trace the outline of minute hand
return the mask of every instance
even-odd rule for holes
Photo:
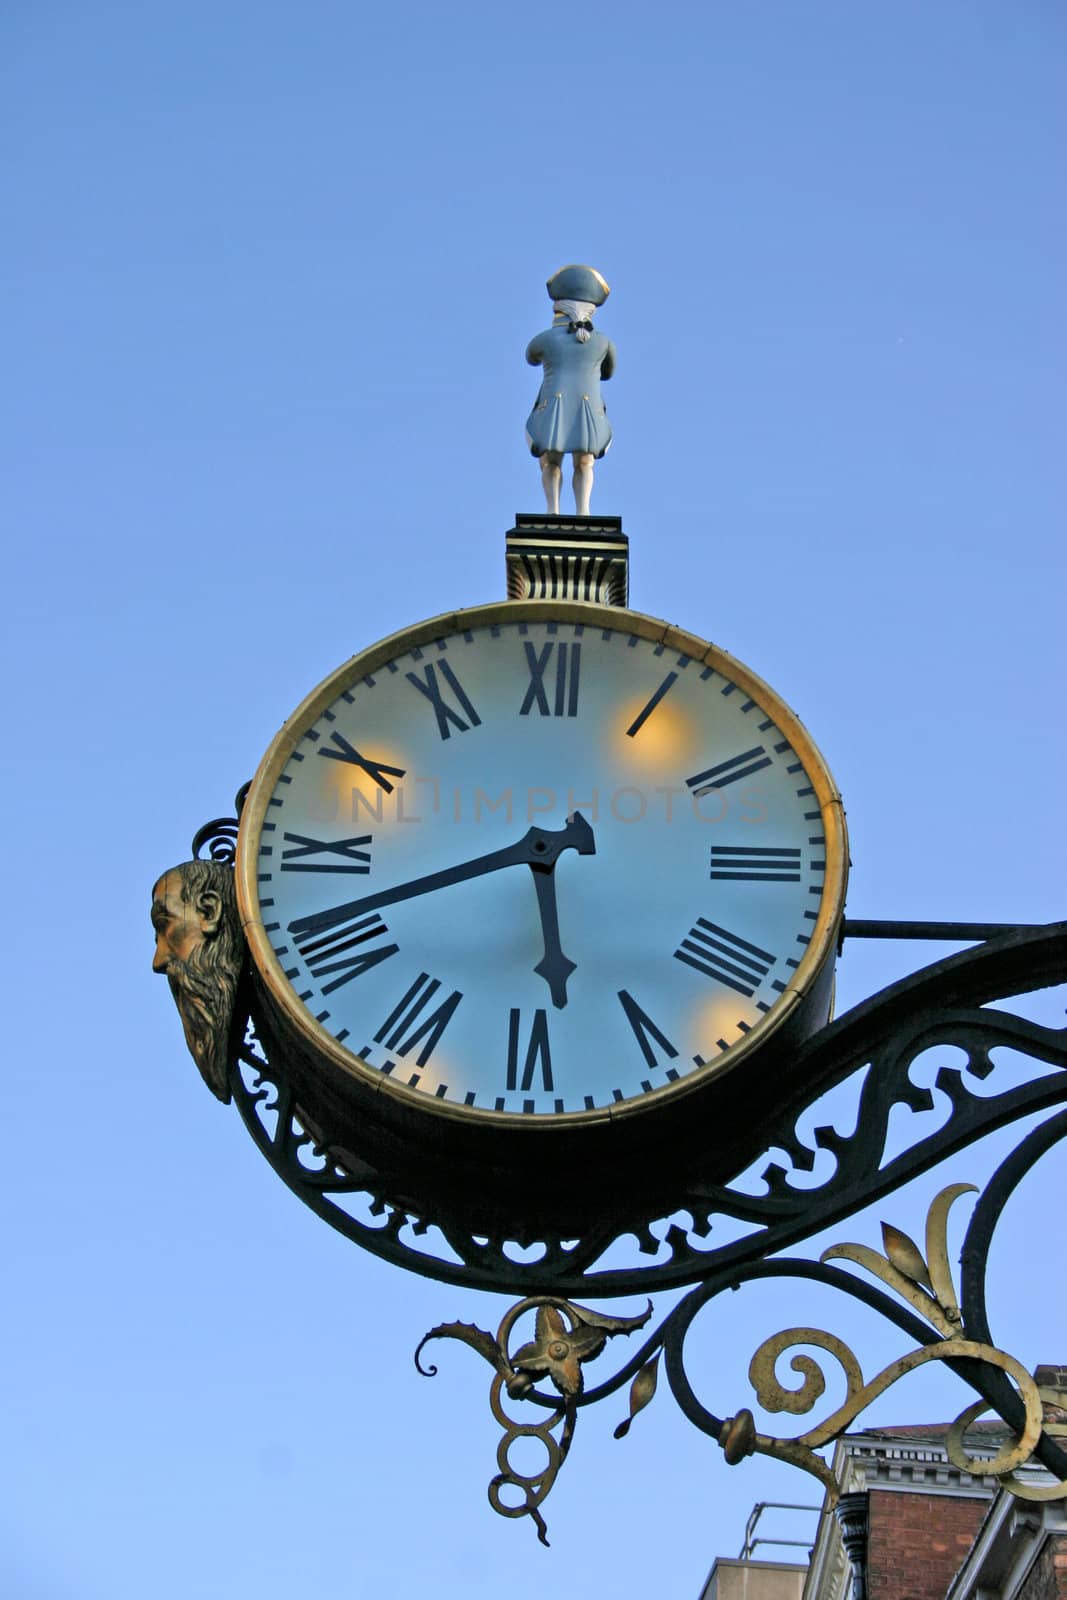
[[[547,830],[532,826],[517,843],[457,865],[293,921],[288,925],[291,934],[301,937],[327,930],[356,916],[515,865],[531,865],[544,870],[552,868],[563,850],[573,847],[580,854],[595,854],[593,831],[581,814],[574,812],[562,829]]]

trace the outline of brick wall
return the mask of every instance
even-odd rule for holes
[[[966,1556],[988,1504],[987,1499],[871,1490],[869,1498],[868,1583],[870,1600],[942,1600],[950,1582]],[[1067,1591],[1045,1593],[1026,1600],[1067,1600]]]
[[[1048,1540],[1020,1590],[1018,1600],[1067,1600],[1067,1535],[1056,1535]]]

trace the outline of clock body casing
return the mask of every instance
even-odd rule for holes
[[[789,1069],[799,1047],[828,1020],[849,860],[843,806],[827,766],[798,718],[755,674],[714,645],[641,613],[575,601],[521,600],[451,612],[397,633],[351,659],[307,696],[269,745],[242,810],[236,869],[239,906],[251,956],[253,1015],[271,1054],[283,1054],[307,1131],[359,1182],[423,1217],[459,1217],[476,1232],[573,1236],[602,1217],[668,1211],[739,1172],[798,1089]],[[592,837],[588,851],[565,845],[538,879],[533,860],[502,860],[508,851],[556,847],[576,813]]]

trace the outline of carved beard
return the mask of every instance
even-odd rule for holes
[[[228,1047],[237,976],[222,963],[206,964],[196,951],[187,962],[171,957],[167,967],[166,976],[182,1022],[186,1042],[206,1084],[221,1102],[229,1103],[231,1096],[228,1084]]]

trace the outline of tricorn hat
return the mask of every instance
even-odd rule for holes
[[[565,265],[548,279],[546,287],[551,300],[572,299],[599,306],[605,302],[610,292],[609,286],[600,273],[589,265]]]

